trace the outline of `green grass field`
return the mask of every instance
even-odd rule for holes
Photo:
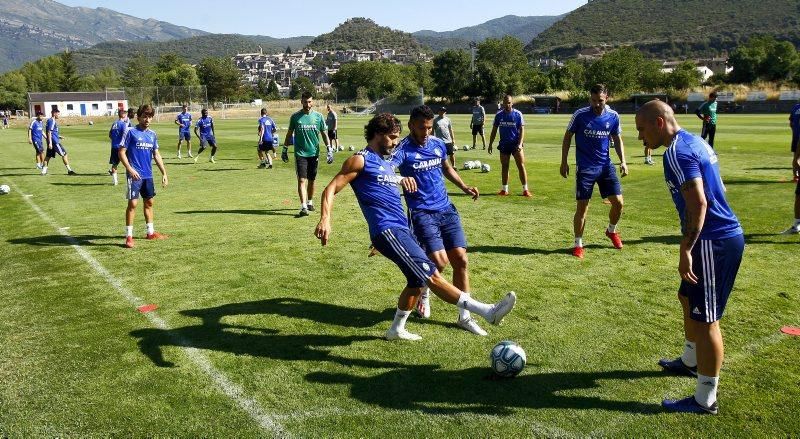
[[[391,262],[381,257],[367,258],[369,240],[365,223],[350,188],[336,198],[331,243],[323,249],[312,234],[318,215],[299,219],[293,163],[256,170],[256,120],[217,120],[218,163],[175,159],[176,128],[170,123],[156,124],[171,183],[155,199],[156,229],[171,236],[167,241],[145,241],[142,211],[137,212],[137,248],[124,250],[124,185],[111,186],[107,171],[109,121],[89,126],[61,126],[76,175],[69,178],[56,158],[47,177],[38,176],[23,127],[0,131],[0,183],[13,186],[0,202],[0,437],[128,436],[259,437],[569,437],[602,436],[783,437],[799,435],[800,339],[780,334],[781,325],[800,325],[799,237],[776,235],[791,224],[794,185],[785,182],[790,175],[789,133],[785,116],[721,115],[717,144],[730,202],[745,227],[748,248],[723,323],[727,354],[720,385],[720,416],[713,417],[667,414],[658,407],[663,397],[683,397],[694,391],[695,380],[662,374],[655,361],[680,354],[683,339],[676,295],[679,223],[664,182],[659,150],[654,167],[644,166],[631,115],[622,116],[630,174],[623,181],[626,205],[620,228],[626,248],[614,251],[603,234],[609,208],[597,197],[591,204],[585,237],[588,252],[584,261],[571,257],[574,180],[558,176],[561,140],[568,115],[527,116],[526,154],[533,198],[493,196],[499,188],[499,158],[479,150],[457,153],[458,166],[469,158],[491,163],[492,172],[461,171],[464,179],[485,193],[476,203],[449,186],[468,236],[473,296],[492,303],[510,290],[518,292],[518,306],[500,327],[483,326],[491,333],[483,339],[455,327],[456,309],[434,298],[432,320],[410,319],[408,328],[424,337],[420,342],[387,342],[380,338],[389,325],[404,278]],[[487,381],[489,349],[502,339],[515,340],[525,348],[530,363],[519,377],[506,381]],[[361,149],[366,118],[346,117],[341,120],[341,143]],[[321,164],[318,195],[349,153],[343,152],[332,166]],[[467,143],[468,116],[454,115],[458,145]],[[685,128],[699,130],[697,118],[681,115]],[[157,311],[143,315],[135,307],[157,303]],[[513,171],[510,188],[516,196],[522,191]]]

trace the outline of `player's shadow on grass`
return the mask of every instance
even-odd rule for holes
[[[467,250],[471,253],[492,253],[510,255],[537,255],[535,254],[547,255],[556,254],[571,255],[572,247],[566,247],[558,249],[531,248],[527,247],[509,246],[476,245],[478,246],[470,246]],[[609,246],[597,244],[588,244],[583,247],[589,249],[596,249],[605,248]]]
[[[235,171],[243,171],[247,169],[243,168],[225,168],[221,169],[218,168],[214,169],[202,169],[203,172],[216,172]]]
[[[13,244],[22,244],[40,246],[70,246],[76,243],[69,241],[67,236],[55,234],[51,235],[47,235],[23,238],[10,239],[6,242]],[[101,246],[124,247],[120,237],[116,236],[84,235],[69,235],[69,238],[73,238],[79,246]],[[120,240],[120,242],[96,242],[105,240]]]
[[[52,182],[49,184],[59,186],[110,186],[110,184],[106,183],[89,183],[71,182],[67,183],[59,182]]]
[[[230,209],[228,210],[202,210],[182,211],[174,212],[178,214],[231,214],[254,215],[281,216],[296,216],[296,214],[287,212],[294,212],[296,209]]]
[[[764,179],[751,180],[747,179],[735,179],[731,180],[724,180],[724,184],[727,186],[734,185],[747,185],[770,184],[785,184],[792,181],[784,180],[780,180],[772,179],[768,180]]]
[[[307,381],[325,384],[345,384],[350,386],[350,396],[360,401],[386,408],[406,411],[415,410],[433,414],[452,415],[467,413],[494,415],[511,415],[515,408],[527,408],[594,409],[644,414],[654,414],[662,411],[659,405],[635,401],[622,401],[600,396],[570,396],[585,388],[595,395],[599,393],[596,389],[602,389],[601,380],[630,380],[665,376],[662,371],[625,371],[525,373],[513,379],[503,380],[487,380],[488,368],[471,368],[457,371],[437,369],[428,365],[399,368],[371,377],[321,372],[310,373],[305,377]]]
[[[791,169],[791,166],[776,166],[774,167],[756,167],[744,168],[744,170],[786,170]]]

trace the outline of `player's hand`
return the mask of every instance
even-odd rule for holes
[[[794,171],[800,170],[800,156],[799,156],[795,159],[793,159],[793,161],[792,166]]]
[[[562,163],[560,167],[560,174],[563,178],[567,178],[567,177],[569,174],[569,165],[566,163]]]
[[[32,140],[29,139],[28,142],[30,144],[32,144]]]
[[[259,140],[258,142],[258,146],[262,146],[263,142],[263,140]]]
[[[479,191],[477,187],[467,187],[464,191],[466,194],[470,195],[473,200],[477,200],[479,197]]]
[[[315,229],[314,233],[317,238],[321,240],[321,245],[323,246],[327,245],[331,229],[329,221],[321,219],[320,220]]]
[[[678,270],[680,275],[682,279],[692,284],[697,284],[698,280],[697,276],[693,273],[692,268],[692,256],[690,252],[681,252]]]
[[[710,116],[706,116],[702,119],[707,123],[710,122],[711,119]]]
[[[417,185],[416,180],[412,177],[405,177],[400,180],[400,184],[406,192],[413,193],[417,191]]]
[[[141,178],[139,174],[136,170],[132,169],[131,169],[127,171],[129,172],[128,173],[132,180],[139,181]]]
[[[493,152],[493,148],[492,144],[489,144],[488,149],[488,154],[490,154],[490,156]]]
[[[624,162],[620,164],[620,172],[622,177],[624,177],[628,175],[628,168],[626,163]]]
[[[167,175],[163,175],[162,178],[162,187],[166,188],[168,185],[168,179]]]
[[[288,163],[289,159],[288,152],[288,147],[285,146],[282,148],[281,159],[284,163]]]
[[[327,147],[327,155],[326,160],[327,164],[332,164],[334,160],[334,155],[333,150],[331,147]]]

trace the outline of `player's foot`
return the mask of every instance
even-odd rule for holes
[[[267,165],[267,169],[273,169],[273,165],[272,164],[268,164],[270,165]]]
[[[522,196],[529,198],[533,196],[532,192],[528,190],[524,190],[522,194]]]
[[[718,405],[716,401],[710,406],[706,407],[697,402],[693,395],[683,399],[675,400],[666,399],[662,401],[662,406],[668,411],[681,413],[710,414],[714,415],[718,414]]]
[[[622,241],[618,232],[613,232],[613,233],[606,230],[605,234],[611,241],[613,246],[617,249],[622,249],[623,245]]]
[[[194,157],[191,152],[188,152],[188,156],[189,158],[193,158]]]
[[[259,164],[257,168],[260,169],[266,168],[268,166],[264,163],[260,163],[262,164]]]
[[[572,249],[572,255],[580,259],[584,259],[584,247],[580,246],[577,246]]]
[[[154,233],[146,235],[146,239],[151,240],[160,240],[167,239],[169,235],[162,234],[158,232],[154,232]]]
[[[304,207],[303,209],[302,207],[298,214],[299,217],[308,216],[309,216],[309,212],[307,208]]]
[[[134,240],[132,236],[127,236],[125,240],[125,244],[124,244],[126,248],[133,248],[134,246]]]
[[[199,158],[199,154],[198,156],[195,156],[194,159],[194,163],[197,163]]]
[[[72,170],[68,170],[68,175],[77,175],[77,173],[76,172]]]
[[[216,163],[215,158],[214,156],[211,156],[209,160],[209,162],[214,163]]]
[[[788,235],[799,234],[800,232],[800,225],[793,225],[787,229],[782,232],[781,231],[781,235]]]
[[[477,322],[473,317],[469,317],[465,319],[458,319],[457,324],[458,326],[467,331],[480,336],[488,336],[487,332],[480,327]]]
[[[492,310],[485,320],[494,325],[498,325],[509,312],[513,309],[516,302],[516,295],[512,290],[499,302],[494,305]]]
[[[315,211],[315,208],[313,204],[308,204],[307,209],[309,212],[314,211]]]
[[[416,334],[411,333],[404,329],[394,330],[391,328],[386,331],[385,336],[386,340],[406,340],[415,341],[420,340],[423,338]]]
[[[41,170],[41,175],[47,175],[48,168],[45,165]]]
[[[697,377],[697,367],[690,367],[685,364],[680,357],[673,360],[663,359],[658,360],[658,365],[668,372],[679,375],[691,377]]]
[[[42,165],[39,163],[37,163],[36,166],[36,168],[40,170],[42,169]]]
[[[497,193],[498,196],[508,196],[509,194],[509,192],[505,190],[502,190]]]
[[[177,159],[182,159],[182,157],[180,153],[177,155]]]
[[[422,293],[417,301],[415,308],[415,312],[420,318],[429,319],[431,314],[430,302],[430,298],[429,294]]]
[[[108,170],[107,172],[110,176],[113,175],[114,172],[112,170]]]

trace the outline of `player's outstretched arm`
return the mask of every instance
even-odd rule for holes
[[[321,216],[314,233],[317,238],[320,239],[323,246],[327,245],[331,231],[331,217],[335,195],[355,179],[364,168],[364,157],[360,155],[353,155],[344,162],[341,169],[322,192],[322,201]]]
[[[471,196],[473,200],[477,200],[479,196],[479,192],[477,187],[467,185],[462,179],[460,175],[447,160],[443,160],[443,173],[446,178],[461,189],[462,191]]]
[[[697,284],[698,278],[692,270],[692,260],[691,251],[699,237],[703,227],[707,206],[707,201],[703,189],[703,181],[700,177],[685,181],[680,189],[683,198],[685,202],[685,214],[683,236],[680,245],[680,257],[678,270],[682,279],[693,284]]]
[[[566,129],[562,142],[562,152],[560,170],[560,174],[563,178],[567,178],[569,174],[569,168],[568,161],[569,151],[571,144],[573,133]]]
[[[164,163],[160,154],[159,150],[155,150],[153,155],[157,166],[162,175],[162,186],[165,187],[168,185],[168,179]]]
[[[623,141],[621,135],[617,134],[612,134],[612,139],[614,143],[615,150],[620,160],[620,172],[622,177],[628,176],[628,168],[626,162],[624,150],[624,146]]]

